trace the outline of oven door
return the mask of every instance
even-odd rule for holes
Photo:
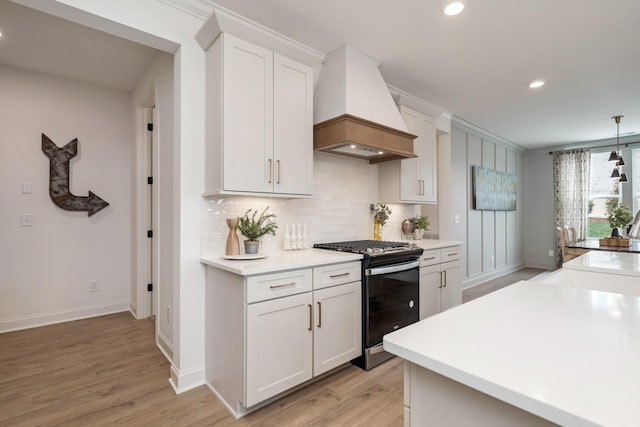
[[[382,342],[383,335],[418,321],[419,317],[419,260],[404,263],[365,269],[364,296],[365,348],[371,347]]]

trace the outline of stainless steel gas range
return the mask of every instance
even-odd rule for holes
[[[406,242],[395,242],[367,240],[317,244],[314,248],[356,253],[364,255],[362,263],[363,329],[363,355],[354,360],[354,364],[368,370],[394,356],[383,350],[382,339],[383,335],[418,321],[419,317],[419,258],[424,250]]]

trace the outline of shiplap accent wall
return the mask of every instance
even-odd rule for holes
[[[479,130],[468,127],[454,120],[452,124],[451,155],[452,188],[461,190],[451,192],[451,215],[459,217],[459,223],[453,223],[451,239],[466,242],[463,246],[466,252],[462,275],[463,279],[463,288],[469,287],[521,268],[525,265],[523,245],[523,150],[516,146]],[[481,211],[473,209],[472,165],[478,165],[488,168],[517,175],[518,184],[517,207],[515,211]]]

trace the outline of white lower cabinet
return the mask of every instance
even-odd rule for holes
[[[207,267],[206,318],[206,381],[237,415],[244,413],[247,409],[343,364],[361,355],[361,282],[360,261],[296,270],[244,277],[213,267]]]
[[[247,337],[246,341],[247,363],[246,390],[245,406],[251,406],[312,378],[313,335],[312,326],[312,298],[311,291],[303,294],[280,298],[247,306]]]
[[[420,320],[446,310],[461,303],[461,297],[460,284],[461,280],[460,271],[460,250],[458,246],[453,248],[437,249],[424,252],[421,258],[420,273]]]
[[[314,334],[313,375],[317,376],[353,359],[361,355],[361,285],[359,281],[314,291]]]

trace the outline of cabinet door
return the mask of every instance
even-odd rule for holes
[[[418,164],[419,158],[411,158],[409,159],[404,159],[400,161],[400,200],[405,201],[419,201],[419,197],[421,184],[418,180]],[[421,129],[420,113],[401,105],[400,111],[409,132],[418,136],[414,141],[414,153],[420,146],[420,127]],[[418,156],[420,154],[416,152]]]
[[[414,143],[414,150],[416,155],[418,155],[417,162],[417,178],[420,187],[418,192],[420,201],[433,203],[437,203],[437,146],[436,129],[435,120],[425,115],[419,114],[419,136]]]
[[[225,33],[224,37],[223,68],[223,112],[224,116],[223,127],[223,140],[224,190],[231,191],[272,192],[275,162],[273,155],[273,52]]]
[[[445,263],[441,265],[444,277],[444,284],[442,289],[440,310],[443,311],[460,304],[461,303],[460,280],[460,264],[457,260],[453,262]]]
[[[440,312],[441,298],[441,290],[442,282],[440,266],[441,265],[438,264],[420,268],[419,295],[420,320],[436,314]]]
[[[313,343],[312,292],[247,305],[246,344],[246,385],[244,406],[251,406],[312,378],[312,347]],[[241,348],[223,350],[242,352]]]
[[[361,355],[362,347],[361,341],[362,337],[361,325],[362,321],[361,312],[361,282],[350,283],[314,291],[314,322],[315,326],[314,333],[314,377],[328,371]]]
[[[286,194],[312,194],[313,186],[313,71],[311,67],[274,53],[274,192]]]

